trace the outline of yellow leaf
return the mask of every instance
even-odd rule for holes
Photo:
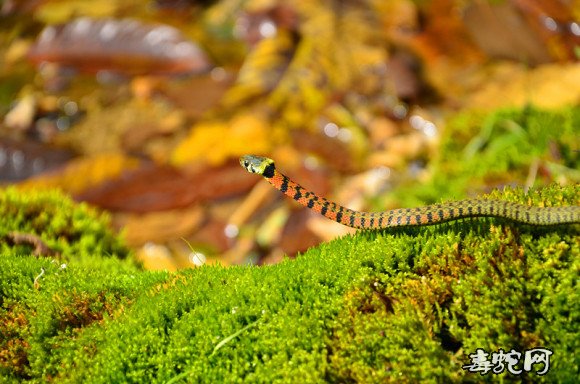
[[[57,188],[71,194],[78,194],[91,188],[97,186],[106,181],[116,178],[124,171],[137,168],[139,164],[139,160],[117,153],[111,153],[73,160],[64,167],[61,171],[44,175],[43,174],[23,182],[18,185],[21,189],[50,188]]]
[[[41,3],[41,4],[34,14],[36,18],[45,24],[53,24],[64,23],[70,20],[74,17],[82,16],[93,17],[107,17],[115,14],[120,4],[115,0],[101,0],[97,2],[88,0],[67,0],[63,1],[53,1]]]
[[[172,164],[181,166],[189,163],[206,161],[210,164],[215,165],[222,163],[229,158],[236,157],[249,153],[266,153],[270,151],[274,142],[278,142],[280,135],[275,133],[277,131],[268,126],[265,118],[255,114],[245,113],[233,117],[229,122],[206,122],[198,124],[192,129],[190,134],[174,151],[172,155]]]

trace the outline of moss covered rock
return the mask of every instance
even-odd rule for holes
[[[95,259],[109,260],[103,268],[72,261],[64,268],[54,260],[8,250],[0,259],[0,373],[6,381],[110,382],[298,382],[303,383],[338,382],[453,382],[491,380],[498,377],[468,372],[461,366],[472,363],[468,355],[483,347],[487,352],[547,348],[552,351],[550,370],[544,377],[534,373],[544,367],[540,364],[518,376],[503,372],[503,381],[573,382],[578,376],[580,344],[580,292],[577,285],[580,268],[580,241],[578,225],[535,227],[515,224],[495,219],[474,219],[427,227],[379,232],[361,232],[312,249],[295,259],[271,266],[206,267],[172,273],[142,271],[95,251]],[[525,195],[521,190],[507,190],[493,197],[539,205],[577,205],[580,199],[580,186],[554,186]]]

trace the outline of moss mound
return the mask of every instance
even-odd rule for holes
[[[108,257],[127,258],[129,250],[110,228],[110,222],[108,216],[97,211],[85,204],[77,204],[69,198],[56,191],[22,192],[15,188],[8,188],[0,192],[0,252],[5,255],[10,254],[24,254],[32,252],[39,256],[55,256],[62,260]]]
[[[477,219],[407,230],[359,233],[312,249],[297,259],[266,267],[207,267],[175,273],[143,272],[117,261],[119,268],[111,268],[114,258],[94,257],[110,261],[106,269],[71,261],[65,269],[50,259],[6,252],[0,259],[0,373],[6,381],[105,382],[304,382],[460,382],[498,379],[490,373],[484,376],[461,369],[478,347],[490,351],[544,347],[553,351],[549,374],[539,377],[534,372],[543,368],[541,364],[520,376],[501,374],[504,381],[572,382],[578,377],[580,344],[580,293],[577,285],[580,268],[580,241],[578,225],[539,227],[516,225],[498,220]],[[507,190],[494,196],[539,205],[578,205],[580,186],[554,186],[525,195],[521,190]]]

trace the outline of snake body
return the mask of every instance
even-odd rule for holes
[[[299,203],[330,219],[347,226],[362,229],[381,229],[400,226],[416,226],[436,224],[467,217],[499,217],[522,223],[536,225],[548,225],[580,223],[580,206],[550,207],[535,207],[501,200],[471,199],[457,201],[414,208],[398,209],[381,212],[360,212],[342,206],[317,195],[307,190],[277,170],[273,160],[265,157],[250,155],[240,157],[240,164],[251,173],[262,175],[266,180],[276,188]]]

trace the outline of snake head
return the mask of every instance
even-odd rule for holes
[[[245,155],[240,158],[240,162],[241,166],[251,173],[260,174],[258,175],[269,176],[265,173],[270,173],[274,168],[274,161],[271,159],[265,157],[253,155]]]

